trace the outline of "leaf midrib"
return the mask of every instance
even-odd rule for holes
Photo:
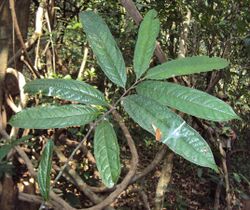
[[[109,62],[117,74],[119,78],[118,78],[124,87],[125,85],[120,74],[119,73],[118,66],[116,69],[115,62],[113,62],[113,60],[111,56],[112,55],[108,53],[108,51],[105,40],[100,35],[100,33],[97,33],[97,34],[90,32],[93,34],[97,36],[102,42],[100,46],[102,46],[103,51],[104,51],[108,58]],[[117,50],[115,49],[119,47],[118,46],[117,47],[115,41],[111,38],[111,41],[109,35],[108,34],[109,41],[113,42],[111,43],[113,46],[115,50],[116,52]],[[112,37],[113,37],[107,26],[105,24],[105,30],[108,30],[104,33],[110,33],[111,37]],[[89,41],[95,45],[96,42],[95,42]],[[91,38],[88,40],[92,40]],[[119,54],[119,49],[118,52]],[[106,44],[103,44],[104,43]]]
[[[84,94],[91,98],[92,100],[94,99],[96,101],[102,102],[103,105],[104,103],[106,102],[100,99],[101,98],[96,98],[95,95],[91,94],[87,94],[86,91],[81,91],[81,89],[77,88],[76,89],[68,87],[64,87],[62,88],[68,90],[66,91],[70,91],[72,90],[77,92],[78,93],[82,93],[78,95],[81,95],[81,99],[82,98],[85,96],[82,96],[82,94]],[[42,84],[32,84],[32,86],[40,86],[40,87],[44,85]],[[61,88],[57,86],[56,89],[63,91],[62,89],[59,89]],[[47,86],[47,88],[51,88],[49,87]],[[40,90],[42,89],[38,88],[36,89],[40,89]],[[97,96],[100,97],[102,96]],[[54,86],[53,88],[55,88]],[[73,94],[75,94],[74,92]],[[54,96],[56,96],[55,94]]]
[[[183,100],[182,101],[187,103],[192,106],[193,105],[198,106],[202,105],[201,104],[195,101],[189,100],[185,100],[181,98],[179,98],[173,94],[172,95],[172,91],[167,91],[168,94],[175,99],[181,100],[179,99]],[[228,112],[218,109],[214,109],[210,107],[210,106],[206,104],[202,104],[203,106],[204,107],[208,109],[208,108],[212,110],[214,110],[225,115],[231,116],[235,116],[234,115],[230,114],[228,114]],[[168,104],[169,104],[166,99],[165,103]],[[218,101],[215,102],[218,103]],[[204,95],[203,97],[205,97]]]

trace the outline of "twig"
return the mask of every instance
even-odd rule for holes
[[[37,173],[35,171],[31,161],[27,155],[21,148],[20,146],[16,146],[15,148],[20,157],[23,159],[28,169],[28,170],[32,177],[36,177]],[[52,191],[50,193],[50,197],[54,200],[59,204],[60,204],[60,208],[57,209],[59,210],[76,210],[68,205],[64,200],[59,197]],[[7,133],[7,139],[9,139],[11,138]]]
[[[161,149],[159,150],[150,164],[144,169],[139,173],[134,176],[130,182],[130,184],[132,184],[144,177],[148,174],[153,170],[154,170],[156,166],[160,163],[165,156],[168,149],[166,145],[162,145]],[[97,193],[98,192],[111,192],[115,189],[111,188],[107,188],[103,186],[99,187],[88,186],[88,188],[92,191]],[[79,143],[77,142],[78,143],[74,145],[76,145]]]
[[[77,173],[76,171],[72,169],[68,166],[67,165],[66,171],[67,169],[67,173],[73,181],[74,183],[80,191],[82,191],[92,202],[96,204],[101,202],[102,200],[101,198],[97,196],[81,178]],[[61,151],[56,147],[55,146],[54,150],[56,153],[59,160],[63,161],[67,159]],[[110,210],[114,208],[110,207],[109,207]]]
[[[227,210],[231,210],[232,209],[231,205],[232,197],[231,199],[230,189],[230,185],[228,172],[226,158],[226,153],[222,146],[222,144],[223,143],[219,142],[219,147],[220,153],[222,157],[221,158],[223,171],[224,173],[225,184],[226,190],[226,196]]]
[[[105,113],[98,119],[93,123],[87,133],[83,139],[78,145],[72,152],[67,161],[62,167],[61,171],[59,173],[56,177],[54,183],[56,183],[62,175],[63,172],[68,165],[69,163],[73,158],[73,157],[77,151],[78,151],[89,136],[94,128],[96,127],[98,123],[102,121],[102,120],[116,109],[116,107],[127,93],[134,88],[135,88],[136,84],[140,82],[140,80],[137,80],[132,86],[126,90],[120,98],[115,102],[113,106],[110,106],[110,109]]]
[[[164,161],[161,173],[161,176],[158,182],[157,189],[156,188],[155,206],[155,210],[160,210],[163,208],[164,200],[164,195],[167,187],[171,179],[172,173],[173,163],[173,159],[174,155],[172,151],[170,152],[169,152],[165,160]]]
[[[139,24],[143,18],[142,17],[140,13],[137,9],[133,1],[129,0],[121,0],[121,3],[124,7],[128,13],[132,18],[135,21],[136,25],[140,25]],[[163,51],[159,43],[157,41],[156,44],[155,52],[154,52],[156,56],[160,62],[161,63],[165,62],[167,61],[167,57],[165,53]]]
[[[250,155],[250,151],[246,149],[235,149],[231,151],[230,150],[229,156],[231,156],[235,154],[236,153],[248,153],[246,154]]]
[[[179,41],[179,45],[178,58],[184,58],[186,55],[187,48],[187,44],[186,44],[187,42],[189,27],[191,19],[191,13],[190,9],[186,8],[187,9],[187,13],[185,17],[185,19],[183,23],[183,27],[181,33]]]
[[[15,148],[20,157],[23,159],[28,169],[28,170],[32,177],[36,177],[37,175],[37,174],[34,169],[33,165],[31,161],[24,151],[22,150],[20,146],[16,146]]]
[[[80,80],[82,79],[83,75],[83,74],[87,60],[88,52],[88,48],[86,47],[85,46],[84,53],[80,69],[78,75],[77,79]]]
[[[26,106],[27,101],[27,97],[24,92],[24,87],[26,83],[24,75],[20,72],[15,69],[11,68],[7,68],[6,73],[8,73],[14,75],[16,77],[18,84],[19,91],[17,92],[19,92],[19,96],[20,98],[19,103],[17,107],[19,109],[21,109]],[[8,90],[6,93],[8,94]],[[7,85],[6,83],[5,85]]]
[[[20,146],[16,146],[15,148],[16,150],[20,156],[24,161],[28,169],[28,170],[32,177],[36,177],[37,174],[34,169],[33,165],[31,161],[27,155],[21,148]],[[69,204],[59,197],[52,191],[50,193],[50,197],[54,200],[59,204],[60,204],[60,209],[67,210],[74,210],[74,208],[70,207]]]
[[[130,183],[131,184],[137,181],[148,174],[149,173],[156,167],[165,156],[167,151],[168,151],[168,149],[166,145],[162,145],[162,147],[157,153],[153,161],[143,170],[142,171],[141,173],[136,174],[133,178]]]
[[[4,139],[8,139],[9,136],[5,129],[3,128],[3,126],[2,126],[2,121],[1,121],[2,120],[0,115],[0,133]],[[0,114],[1,115],[1,114]]]
[[[34,45],[37,40],[39,36],[38,34],[34,33],[29,40],[25,43],[26,49],[27,50],[28,50]],[[23,52],[22,48],[21,50],[20,48],[15,54],[15,55],[8,60],[8,66],[9,66],[14,62],[16,58],[21,56]]]
[[[218,210],[220,205],[220,199],[221,189],[223,184],[223,180],[222,175],[220,179],[220,180],[216,187],[215,197],[214,204],[214,210]]]
[[[212,72],[212,76],[210,82],[209,80],[209,84],[205,91],[208,93],[212,93],[211,92],[216,85],[222,77],[222,73],[220,71],[218,72]]]
[[[42,34],[43,23],[44,15],[44,9],[46,5],[46,1],[42,0],[40,3],[38,8],[36,12],[35,28],[35,33],[40,37]]]
[[[40,45],[41,37],[39,36],[37,40],[37,43],[35,49],[35,60],[34,58],[35,62],[34,60],[34,65],[36,69],[40,69],[38,67],[40,56],[39,58],[39,53]]]
[[[25,55],[28,63],[31,68],[32,69],[30,69],[33,74],[38,78],[40,78],[40,76],[34,68],[30,59],[28,53],[26,49],[25,43],[24,43],[23,39],[18,23],[15,10],[15,4],[14,0],[9,0],[10,7],[12,18],[12,19],[14,26],[17,37],[20,42]]]
[[[44,202],[43,200],[40,196],[24,193],[23,192],[19,192],[18,195],[18,199],[22,201],[33,203],[40,204]],[[48,207],[53,207],[57,209],[61,208],[61,205],[58,205],[58,203],[54,201],[49,201],[47,205]],[[50,205],[51,203],[51,206]]]
[[[0,68],[0,134],[5,138],[5,140],[8,135],[5,129],[5,128],[6,120],[5,122],[3,115],[2,117],[3,112],[4,96],[5,93],[4,80],[6,73],[7,63],[9,51],[8,50],[8,41],[9,39],[7,31],[8,31],[8,27],[7,27],[9,20],[8,4],[7,1],[1,1],[0,6],[1,12],[0,10],[1,14],[5,14],[7,15],[2,15],[1,20],[3,24],[0,26],[1,30],[0,45],[1,45],[0,56],[1,63]]]
[[[56,64],[55,57],[55,53],[54,44],[53,40],[51,27],[49,17],[48,12],[49,11],[45,10],[45,16],[46,20],[49,33],[51,45],[52,51],[52,62],[53,60],[52,64],[53,68],[53,73],[57,72],[56,71],[56,69],[55,62]]]
[[[77,151],[81,148],[82,145],[86,140],[91,133],[94,128],[94,126],[92,126],[87,133],[83,139],[75,148],[72,152],[71,154],[65,163],[62,167],[59,173],[56,177],[54,181],[54,185],[57,182],[62,175],[64,171],[68,165],[69,163],[73,158],[73,157]],[[97,120],[94,124],[96,125],[97,124]]]
[[[10,99],[11,96],[7,96],[6,95],[5,100],[7,104],[12,110],[12,111],[16,113],[20,111],[21,111],[21,107],[17,107],[13,101],[11,97]]]
[[[96,161],[93,155],[84,144],[81,147],[81,149],[83,153],[83,155],[87,157],[88,161],[93,164],[96,164]],[[79,142],[77,141],[71,140],[67,138],[65,140],[65,144],[70,147],[71,146],[75,146],[79,144]]]
[[[148,198],[145,192],[144,191],[139,189],[139,193],[143,202],[143,204],[146,210],[151,210],[148,200]]]

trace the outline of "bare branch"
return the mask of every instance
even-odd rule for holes
[[[172,173],[173,163],[173,159],[174,155],[173,152],[169,152],[165,160],[164,161],[161,173],[161,176],[158,182],[157,189],[156,188],[155,206],[155,210],[161,210],[163,207],[164,199],[164,195],[166,191],[168,185],[171,179]]]
[[[9,0],[10,7],[12,18],[12,19],[17,37],[20,42],[22,47],[28,63],[31,68],[32,73],[38,78],[40,78],[40,76],[32,64],[31,60],[30,59],[27,51],[26,48],[21,32],[19,27],[16,15],[15,8],[15,4],[14,0]]]
[[[88,52],[88,47],[85,47],[84,52],[83,59],[82,60],[81,67],[80,67],[77,79],[82,79],[83,78],[83,74],[87,60]]]
[[[121,3],[125,8],[128,13],[132,18],[135,21],[136,25],[140,25],[139,24],[143,18],[142,17],[140,13],[137,9],[133,1],[129,0],[121,0]],[[160,62],[161,63],[165,62],[167,60],[167,56],[166,55],[163,51],[159,43],[157,41],[156,43],[155,54],[158,59]]]
[[[68,166],[67,167],[64,173],[67,173],[73,181],[74,183],[80,191],[82,191],[92,202],[96,204],[101,202],[102,200],[101,198],[96,195],[82,179],[77,173],[77,172]],[[63,161],[67,159],[61,151],[56,147],[55,146],[54,150],[56,153],[59,159],[63,162],[64,162],[66,161]],[[108,208],[111,210],[114,208],[110,207]]]
[[[155,168],[165,156],[167,151],[168,151],[168,149],[166,145],[162,145],[162,147],[157,153],[155,156],[154,160],[143,170],[142,171],[142,172],[135,175],[131,181],[130,185],[131,184],[137,181],[148,174],[153,170],[155,169]]]
[[[148,200],[148,197],[144,191],[139,189],[139,193],[143,202],[143,204],[146,210],[151,210]]]

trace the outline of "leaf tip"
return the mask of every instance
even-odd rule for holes
[[[153,17],[151,18],[156,18],[157,14],[158,14],[156,10],[154,9],[152,9],[148,11],[146,15],[149,15]]]

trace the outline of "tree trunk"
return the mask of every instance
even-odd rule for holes
[[[11,33],[11,27],[10,29],[11,23],[11,19],[9,9],[9,5],[7,0],[0,2],[0,64],[1,62],[0,69],[0,110],[2,110],[3,101],[4,91],[4,87],[3,87],[6,69],[7,67],[8,56],[9,48],[9,36]]]
[[[0,65],[0,126],[0,138],[2,137],[7,138],[6,129],[7,119],[11,116],[5,116],[9,113],[5,111],[7,107],[5,100],[6,87],[5,85],[6,71],[9,66],[7,66],[9,58],[14,55],[16,51],[20,48],[20,44],[16,40],[16,36],[12,36],[15,34],[12,27],[13,26],[9,3],[9,0],[1,0],[0,3]],[[15,204],[18,204],[17,199],[17,188],[10,174],[6,173],[2,181],[2,186],[3,186],[0,199],[0,210],[13,210],[21,208]],[[29,14],[30,0],[16,0],[16,8],[17,20],[19,24],[23,37],[26,37],[28,28],[28,20]],[[22,67],[22,63],[18,58],[14,63],[13,67],[19,71],[21,71]]]

